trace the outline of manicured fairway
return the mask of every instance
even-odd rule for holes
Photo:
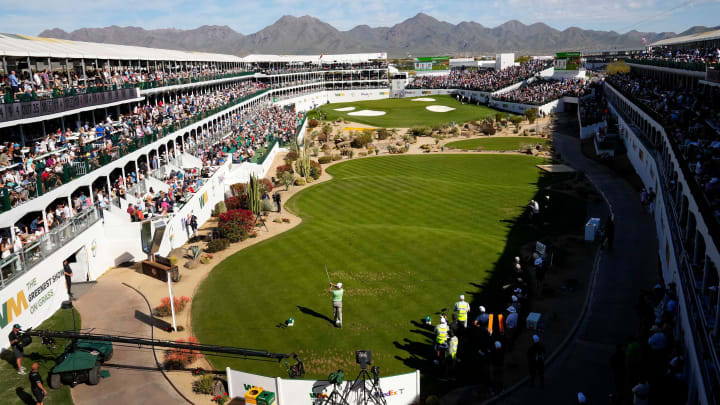
[[[199,288],[192,307],[192,326],[201,342],[290,353],[296,351],[305,362],[309,377],[326,378],[329,372],[342,368],[355,375],[354,350],[372,349],[374,363],[380,365],[384,376],[431,366],[430,360],[420,360],[431,355],[431,334],[421,326],[420,320],[432,314],[434,324],[438,322],[438,310],[451,307],[462,292],[470,299],[489,283],[498,291],[497,282],[491,282],[496,262],[504,251],[511,225],[537,190],[539,158],[514,155],[409,155],[360,159],[339,164],[327,169],[334,177],[331,181],[311,187],[289,200],[288,207],[303,218],[303,223],[294,229],[239,252],[218,265]],[[284,367],[272,362],[218,358],[210,358],[216,369],[232,368],[274,376],[286,376]],[[344,329],[336,329],[333,325],[325,264],[333,282],[344,282]],[[283,328],[277,326],[290,317],[295,318],[295,327]],[[504,302],[494,307],[485,302],[490,311],[500,311]]]
[[[43,379],[43,383],[49,394],[43,403],[54,405],[73,405],[69,386],[64,386],[58,390],[49,389],[47,377],[49,370],[55,366],[55,358],[62,354],[68,341],[63,339],[57,339],[54,352],[42,345],[39,338],[35,337],[32,344],[24,348],[25,356],[23,364],[29,374],[32,362],[39,362],[39,371]],[[9,405],[35,403],[31,393],[28,375],[18,375],[16,370],[12,350],[2,352],[2,357],[4,361],[0,362],[0,403]],[[53,316],[34,329],[39,330],[43,329],[64,331],[73,330],[72,312],[66,310],[58,310]],[[81,323],[79,313],[75,312],[78,329]]]
[[[482,120],[488,117],[494,117],[498,112],[507,117],[507,113],[497,111],[488,107],[461,103],[450,95],[436,96],[426,96],[436,101],[412,101],[412,98],[396,98],[346,103],[327,104],[320,107],[320,111],[327,115],[327,120],[334,120],[341,118],[350,121],[362,123],[379,127],[407,128],[417,126],[431,126],[440,125],[452,122],[461,123],[473,120]],[[367,117],[348,114],[362,110],[385,111],[385,115],[373,117]],[[430,112],[425,107],[433,105],[446,106],[456,109],[448,112]],[[355,106],[355,110],[342,112],[335,109]],[[308,116],[313,117],[315,112],[311,112]]]
[[[451,149],[476,150],[480,147],[484,150],[489,151],[516,151],[521,149],[523,145],[535,145],[539,144],[544,145],[550,144],[548,139],[533,137],[488,137],[486,138],[479,138],[463,140],[449,143],[446,146]]]

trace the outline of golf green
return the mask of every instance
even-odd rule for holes
[[[500,114],[505,117],[510,114],[492,109],[488,107],[461,103],[452,96],[446,95],[436,96],[426,96],[436,101],[415,101],[411,98],[395,98],[324,105],[318,108],[322,113],[327,115],[327,119],[332,121],[342,118],[347,121],[362,123],[378,127],[399,128],[407,128],[419,126],[437,126],[454,122],[458,124],[473,120],[480,120]],[[361,116],[349,114],[363,110],[383,111],[386,115],[376,116]],[[429,106],[445,106],[455,109],[447,112],[432,112],[425,108]],[[348,108],[355,107],[353,111],[336,111],[336,109]],[[312,111],[307,115],[311,118],[317,117],[317,113]]]
[[[288,201],[287,208],[304,219],[299,226],[234,254],[216,266],[197,291],[192,308],[192,328],[201,342],[297,354],[305,361],[308,377],[326,378],[329,372],[339,369],[355,370],[354,350],[372,349],[373,361],[382,368],[383,375],[407,372],[415,368],[416,356],[431,353],[432,335],[418,325],[426,316],[432,315],[434,325],[438,322],[438,310],[451,307],[461,293],[471,298],[487,284],[505,247],[512,223],[521,213],[524,206],[536,193],[539,172],[535,165],[543,163],[543,159],[517,155],[446,155],[374,157],[343,162],[327,169],[334,179],[301,191]],[[216,369],[232,368],[272,376],[286,376],[284,366],[271,362],[209,357]],[[332,282],[344,284],[344,328],[338,329],[333,326],[326,265]],[[283,328],[283,322],[292,316],[295,326]]]
[[[445,146],[452,149],[473,150],[477,150],[478,148],[489,151],[514,151],[521,150],[525,144],[533,146],[539,144],[544,146],[549,144],[549,140],[547,139],[536,137],[486,137],[457,141],[449,143]]]

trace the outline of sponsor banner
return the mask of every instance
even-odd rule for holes
[[[301,380],[265,377],[228,369],[227,372],[230,398],[243,398],[246,392],[254,386],[262,387],[263,390],[275,392],[278,405],[312,405],[329,397],[335,388],[325,380]],[[416,402],[419,397],[419,370],[410,373],[380,378],[378,391],[368,395],[381,395],[389,405],[408,405]],[[365,394],[362,388],[362,382],[353,385],[356,375],[345,374],[345,378],[350,378],[350,381],[346,381],[337,388],[347,400],[348,405],[361,405],[367,403],[363,399]],[[366,384],[367,388],[371,391],[371,382],[367,379]]]
[[[33,268],[32,272],[27,274],[0,291],[0,347],[5,348],[9,346],[8,336],[14,324],[20,324],[23,329],[37,325],[54,314],[64,300],[68,298],[62,269],[52,268],[43,265]]]

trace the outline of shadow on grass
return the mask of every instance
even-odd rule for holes
[[[511,270],[515,256],[520,256],[522,246],[542,240],[551,249],[550,239],[560,235],[580,231],[586,218],[588,204],[564,193],[552,191],[551,185],[573,178],[565,174],[552,174],[543,172],[534,185],[537,189],[534,199],[541,203],[541,217],[533,224],[525,212],[514,218],[506,218],[499,220],[509,228],[505,246],[499,258],[489,269],[489,276],[483,283],[469,282],[466,295],[471,306],[467,331],[462,334],[458,350],[458,357],[462,359],[453,374],[458,378],[451,383],[438,381],[443,374],[442,370],[432,362],[436,356],[433,348],[434,340],[434,329],[414,321],[410,332],[419,334],[426,337],[420,341],[393,342],[396,347],[407,352],[407,357],[395,356],[408,367],[421,370],[421,385],[424,396],[431,394],[443,394],[461,386],[473,386],[482,393],[486,387],[487,378],[482,378],[487,360],[477,353],[480,346],[479,330],[472,325],[478,313],[478,306],[484,305],[488,313],[497,314],[502,313],[511,303],[512,290],[520,285]],[[529,283],[531,279],[528,273],[531,264],[524,261],[522,278],[525,283]],[[506,340],[500,336],[496,325],[493,336],[487,341]],[[527,309],[521,315],[518,325],[522,329]],[[563,257],[563,253],[556,249],[554,254],[559,258]],[[524,291],[528,291],[532,295],[532,288],[522,285]],[[546,278],[552,277],[552,271],[548,271]],[[435,316],[432,321],[437,322]]]
[[[36,401],[34,397],[29,393],[25,391],[23,387],[17,387],[15,391],[19,399],[24,403],[28,405],[36,405]]]
[[[331,324],[333,326],[335,326],[335,322],[327,316],[309,308],[301,306],[297,306],[298,309],[304,314],[312,316],[321,319],[325,320]]]

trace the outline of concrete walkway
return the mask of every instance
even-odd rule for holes
[[[634,335],[637,316],[635,309],[640,290],[650,288],[657,279],[657,240],[654,223],[641,205],[639,195],[628,182],[614,174],[610,169],[583,156],[580,150],[579,140],[565,135],[556,135],[554,141],[555,148],[567,162],[577,169],[583,171],[605,197],[614,211],[616,228],[614,250],[602,252],[587,311],[574,336],[567,346],[546,370],[545,388],[531,387],[528,383],[495,402],[505,404],[574,404],[579,391],[585,393],[589,403],[608,403],[608,396],[614,389],[609,361],[617,343],[624,343],[627,338]]]

